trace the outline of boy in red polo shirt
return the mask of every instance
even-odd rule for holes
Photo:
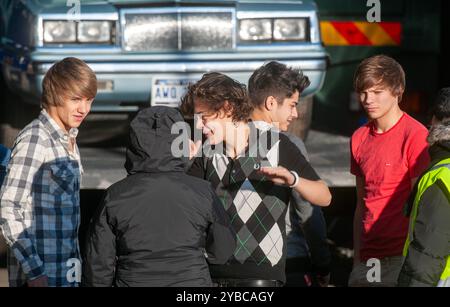
[[[399,106],[405,87],[405,74],[400,64],[390,57],[380,55],[366,59],[358,66],[354,80],[354,88],[359,95],[360,101],[370,121],[354,133],[351,139],[351,173],[356,176],[357,196],[357,206],[354,219],[354,265],[349,281],[349,286],[395,286],[402,262],[402,251],[408,228],[408,219],[403,216],[403,208],[418,176],[425,170],[429,162],[426,139],[428,132],[424,126],[402,111]]]

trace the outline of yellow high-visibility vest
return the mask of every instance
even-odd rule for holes
[[[426,190],[436,182],[441,181],[447,189],[446,195],[450,204],[450,159],[446,159],[441,161],[431,168],[426,174],[422,176],[421,180],[419,181],[417,193],[414,200],[411,216],[410,220],[409,231],[405,244],[403,252],[403,256],[407,256],[409,247],[414,238],[414,228],[417,216],[418,210],[418,206],[421,199]],[[448,255],[446,265],[444,269],[440,278],[441,280],[440,284],[442,285],[445,284],[450,286],[450,255]]]

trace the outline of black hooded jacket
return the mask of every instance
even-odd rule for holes
[[[130,132],[130,144],[127,150],[125,167],[128,173],[128,177],[110,187],[106,192],[104,199],[89,228],[83,264],[83,286],[212,286],[207,263],[224,264],[235,250],[235,235],[229,226],[229,219],[222,206],[208,182],[186,175],[185,171],[188,161],[187,157],[175,157],[172,153],[172,145],[177,138],[188,138],[187,134],[171,134],[172,124],[184,121],[176,109],[165,107],[153,107],[141,111],[131,123]]]

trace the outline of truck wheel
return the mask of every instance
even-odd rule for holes
[[[290,124],[288,132],[289,132],[299,137],[304,141],[306,140],[311,124],[312,119],[313,99],[313,95],[305,98],[301,99],[297,107],[298,117],[295,121]]]
[[[15,138],[20,131],[18,128],[13,128],[10,124],[6,123],[1,123],[0,126],[0,143],[9,148],[13,146]]]
[[[0,143],[7,147],[11,148],[18,133],[29,123],[38,116],[41,108],[37,105],[24,103],[20,97],[14,94],[4,85],[1,88],[4,98],[0,104]]]

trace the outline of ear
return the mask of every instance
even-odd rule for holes
[[[268,111],[272,111],[277,105],[278,104],[276,98],[272,96],[268,96],[265,101],[265,107]]]

